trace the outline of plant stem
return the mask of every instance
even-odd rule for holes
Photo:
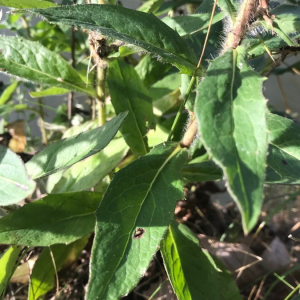
[[[39,114],[40,116],[38,120],[38,124],[40,128],[42,136],[42,142],[45,146],[46,145],[48,144],[47,135],[44,125],[44,112],[43,107],[42,98],[38,98],[39,108]]]
[[[99,63],[97,66],[96,88],[97,97],[96,101],[97,101],[98,121],[98,125],[101,126],[106,123],[106,115],[105,96],[105,88],[107,72],[107,67],[103,66]]]
[[[170,141],[173,135],[175,129],[178,123],[179,117],[180,119],[181,114],[185,107],[185,105],[190,94],[196,77],[194,76],[192,76],[184,98],[178,111],[174,121],[172,125],[172,127],[167,140]]]
[[[254,15],[256,8],[256,0],[244,0],[241,5],[239,12],[235,21],[232,29],[228,36],[226,44],[224,51],[228,48],[232,48],[235,49],[240,43],[245,33],[247,27],[250,23],[251,19]]]

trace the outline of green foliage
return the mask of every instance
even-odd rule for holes
[[[45,248],[40,255],[34,266],[30,279],[29,287],[28,300],[34,300],[44,295],[54,287],[55,283],[55,277],[57,272],[60,271],[63,266],[69,264],[77,258],[86,245],[88,240],[86,236],[68,245],[54,245],[54,246]]]
[[[0,5],[9,7],[18,8],[43,8],[52,7],[56,5],[50,0],[21,0],[23,1],[17,0],[0,0]]]
[[[51,8],[42,10],[38,9],[34,9],[27,12],[45,17],[51,23],[71,25],[85,29],[96,31],[102,34],[125,42],[140,48],[164,61],[172,64],[179,68],[182,73],[193,74],[196,66],[195,55],[189,48],[186,43],[177,33],[151,14],[131,10],[117,6],[105,5],[82,5],[84,6],[76,5],[78,6]]]
[[[122,122],[127,115],[127,111],[126,113],[121,113],[116,117],[99,128],[84,132],[76,136],[72,137],[53,143],[34,156],[26,165],[27,171],[32,178],[40,178],[51,174],[68,167],[100,151],[108,145],[108,144],[113,138],[117,132]]]
[[[8,215],[0,219],[0,239],[2,244],[13,244],[31,246],[47,246],[59,243],[70,243],[79,238],[88,234],[93,230],[95,219],[95,212],[101,200],[101,194],[86,192],[70,193],[49,195],[42,199],[28,204]]]
[[[199,242],[196,236],[184,225],[173,221],[170,225],[168,232],[161,245],[161,250],[163,258],[169,278],[179,300],[206,299],[204,300],[217,299],[224,299],[241,300],[237,287],[232,277],[221,270],[216,264],[214,260],[207,251],[200,249],[198,245]]]
[[[28,80],[44,84],[65,88],[92,95],[96,95],[94,91],[85,88],[85,84],[77,72],[69,66],[69,65],[61,56],[50,51],[38,43],[29,41],[18,37],[1,36],[0,39],[1,46],[0,65],[2,71]],[[57,66],[61,66],[58,69]]]
[[[174,220],[174,211],[177,201],[184,199],[184,185],[196,187],[196,182],[223,180],[239,209],[244,232],[249,235],[259,220],[264,197],[263,184],[300,184],[300,125],[291,120],[269,112],[268,104],[262,93],[264,75],[277,74],[297,69],[298,64],[278,71],[272,71],[290,53],[299,52],[300,14],[299,6],[287,4],[278,5],[267,14],[253,13],[250,20],[245,20],[238,47],[233,50],[223,32],[233,32],[240,9],[240,0],[220,0],[213,18],[210,14],[215,1],[185,0],[173,1],[147,0],[136,10],[124,8],[113,0],[105,0],[103,5],[63,2],[63,7],[51,1],[0,0],[0,5],[18,8],[3,21],[1,27],[12,31],[17,36],[0,36],[0,71],[19,78],[0,88],[0,205],[8,209],[7,215],[0,218],[0,244],[13,245],[0,258],[0,295],[4,297],[12,274],[22,258],[20,246],[43,247],[31,274],[28,295],[29,300],[43,298],[55,285],[55,274],[78,257],[83,249],[89,249],[93,237],[86,300],[118,300],[137,286],[159,248],[163,256],[164,266],[173,289],[179,300],[218,299],[242,299],[235,282],[222,263],[198,246],[198,239],[190,229]],[[47,114],[51,100],[45,106],[44,97],[58,95],[59,106],[49,108],[56,113],[52,120]],[[27,136],[27,143],[24,153],[14,153],[9,149],[11,141],[18,143]],[[26,119],[25,128],[11,128],[9,121],[13,114]],[[31,121],[37,121],[43,138],[34,136],[29,132]],[[178,8],[184,4],[189,15],[180,16]],[[265,53],[272,54],[276,59],[276,65]],[[30,99],[23,93],[24,87],[34,99]],[[170,15],[161,19],[157,17],[168,11]],[[36,16],[42,17],[44,21],[32,22]],[[206,35],[210,31],[206,45]],[[22,205],[14,205],[23,200]],[[87,236],[95,230],[95,235]]]
[[[22,200],[32,194],[35,189],[36,185],[34,181],[29,177],[27,173],[24,165],[20,158],[14,153],[10,150],[0,145],[0,201],[0,205],[4,206],[13,204],[18,202]]]
[[[110,72],[108,78],[108,85],[110,89],[111,101],[117,114],[128,110],[128,116],[121,125],[120,130],[126,142],[130,147],[133,152],[137,155],[145,155],[148,151],[147,139],[146,134],[148,129],[155,129],[155,124],[151,99],[149,96],[147,91],[134,68],[126,63],[122,60],[118,60],[110,63]]]
[[[117,173],[110,185],[97,211],[96,235],[92,255],[91,273],[87,299],[91,300],[102,299],[117,299],[129,292],[145,271],[152,257],[156,251],[172,217],[177,200],[183,197],[183,186],[179,171],[187,158],[187,152],[183,150],[175,143],[165,143],[157,146],[148,154],[135,161],[125,168]],[[113,261],[111,257],[119,257]],[[107,252],[107,248],[112,250]]]
[[[1,299],[5,296],[5,292],[10,279],[12,276],[14,271],[18,265],[19,261],[19,255],[22,249],[22,247],[18,246],[10,246],[5,252],[0,259],[0,295]]]
[[[245,51],[241,46],[236,49],[231,49],[213,61],[207,71],[207,77],[198,85],[195,111],[199,123],[201,135],[206,148],[218,165],[222,167],[228,180],[229,190],[241,210],[244,231],[249,232],[255,224],[259,215],[262,201],[264,172],[267,150],[266,101],[262,94],[262,78],[252,70],[245,58]]]

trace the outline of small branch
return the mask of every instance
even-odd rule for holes
[[[230,48],[230,47],[235,49],[240,43],[245,33],[247,27],[251,22],[251,20],[254,16],[256,9],[256,0],[244,0],[242,4],[241,5],[240,10],[237,17],[235,21],[232,29],[228,36],[225,48]]]

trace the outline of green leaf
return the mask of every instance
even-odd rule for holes
[[[240,3],[240,1],[234,0],[219,0],[217,3],[217,4],[223,12],[226,12],[229,16],[232,22],[234,22],[237,15],[237,13],[239,9]]]
[[[293,184],[300,184],[300,154],[299,150],[300,146],[300,126],[291,120],[274,114],[268,113],[267,116],[269,132],[269,145],[267,161],[268,166],[266,182],[270,183]]]
[[[123,41],[134,46],[141,48],[147,52],[159,58],[164,62],[170,63],[176,66],[182,73],[193,74],[197,64],[195,55],[189,48],[184,40],[180,36],[152,14],[145,13],[124,8],[120,6],[104,5],[92,5],[81,5],[41,9],[25,10],[27,12],[39,15],[45,17],[49,22],[68,25],[99,32],[103,35],[114,39]]]
[[[147,0],[149,1],[145,1],[138,9],[138,11],[140,11],[148,13],[155,13],[159,8],[164,1],[165,0]]]
[[[0,5],[3,6],[11,7],[16,8],[46,8],[56,6],[56,4],[49,0],[0,0]]]
[[[40,44],[36,42],[29,41],[19,37],[5,36],[0,36],[1,51],[0,56],[0,63],[1,71],[6,73],[39,83],[54,86],[56,86],[88,94],[95,97],[95,91],[85,89],[85,84],[78,73],[59,55],[49,50]]]
[[[171,74],[166,76],[162,79],[158,81],[149,88],[149,94],[153,101],[157,100],[163,97],[168,94],[172,93],[172,92],[180,87],[181,83],[181,76],[178,74]]]
[[[300,31],[300,7],[298,6],[286,4],[281,4],[283,5],[278,6],[272,10],[271,11],[270,13],[275,15],[276,17],[273,21],[273,23],[274,31],[284,40],[291,46],[297,46],[298,44],[292,36],[290,40],[290,35],[292,35]]]
[[[28,175],[26,171],[25,167],[20,157],[6,147],[0,146],[0,205],[3,206],[10,205],[21,201],[33,193],[34,189],[35,191],[36,184]]]
[[[6,103],[6,102],[10,100],[13,93],[16,89],[19,83],[18,81],[15,81],[7,87],[3,92],[1,95],[0,100],[0,105],[2,105]]]
[[[59,95],[64,94],[69,92],[69,89],[62,88],[56,87],[52,87],[41,91],[35,92],[31,92],[29,93],[32,98],[36,98],[49,96],[54,95]]]
[[[116,138],[110,142],[108,146],[100,152],[74,165],[65,171],[63,175],[53,188],[52,193],[73,192],[77,191],[86,190],[95,186],[99,182],[110,172],[117,166],[124,157],[128,151],[127,145],[122,137],[120,138]]]
[[[217,300],[226,299],[235,300],[242,299],[233,278],[229,282],[226,274],[217,267],[213,259],[207,251],[203,250],[199,247],[199,241],[189,228],[182,224],[172,221],[165,239],[161,242],[161,251],[168,276],[175,292],[179,300],[188,300],[197,299],[210,300],[212,299]]]
[[[212,62],[203,81],[198,85],[195,111],[204,145],[217,164],[221,166],[228,181],[229,189],[241,212],[243,226],[245,233],[249,232],[255,225],[260,212],[262,202],[264,174],[266,161],[267,147],[266,101],[262,94],[262,85],[263,79],[255,72],[251,68],[245,58],[246,53],[243,47],[239,47],[235,50],[230,49]]]
[[[168,12],[172,10],[174,10],[174,11],[184,5],[189,4],[193,4],[197,5],[201,4],[203,0],[178,0],[174,1],[166,1],[164,2],[156,13],[156,15],[160,15]]]
[[[155,122],[153,113],[152,102],[147,90],[144,86],[138,75],[133,67],[122,60],[116,60],[110,64],[110,69],[108,79],[108,84],[110,91],[111,101],[117,114],[118,113],[128,110],[128,116],[120,128],[120,130],[126,142],[135,154],[140,155],[144,155],[148,152],[148,148],[146,134],[149,128],[155,128]]]
[[[247,51],[249,58],[253,58],[252,59],[265,54],[266,50],[263,44],[257,37],[248,36],[242,40],[242,44],[247,50]],[[266,47],[271,51],[276,50],[282,47],[287,46],[287,43],[278,36],[275,36],[268,33],[264,34],[266,35],[260,37],[263,39],[263,40]]]
[[[128,293],[137,283],[146,270],[159,245],[164,233],[172,218],[177,200],[183,199],[183,186],[179,170],[187,159],[187,151],[174,143],[165,143],[157,146],[148,154],[135,161],[117,173],[110,185],[97,212],[96,233],[92,251],[91,274],[87,296],[87,300],[108,299],[115,300]],[[138,236],[139,230],[142,236]]]
[[[92,231],[95,225],[95,212],[101,200],[101,194],[89,192],[79,192],[75,193],[70,193],[49,195],[41,199],[27,204],[8,215],[0,219],[0,244],[14,244],[30,246],[47,246],[59,243],[63,243],[67,244],[88,234]]]
[[[18,246],[10,246],[2,256],[0,259],[0,298],[2,299],[4,298],[7,287],[8,284],[18,264],[19,260],[19,255],[22,249],[22,247]]]
[[[84,237],[68,245],[55,245],[51,247],[44,249],[35,263],[30,279],[28,298],[28,300],[35,300],[44,295],[54,287],[55,283],[55,273],[60,271],[64,265],[69,264],[78,258],[79,255],[86,245],[88,241],[88,237]],[[50,252],[52,252],[53,260]],[[55,261],[55,267],[53,266]]]
[[[270,13],[275,15],[275,18],[273,20],[273,30],[290,46],[297,46],[299,45],[294,36],[300,31],[300,7],[295,5],[287,4],[282,4],[271,10]],[[265,20],[261,20],[254,23],[253,26],[261,24],[268,30],[272,29],[270,25],[265,22]]]
[[[187,164],[182,168],[182,176],[187,179],[191,181],[198,181],[196,182],[208,181],[221,180],[223,176],[223,174],[222,169],[211,160],[202,161],[200,157],[193,160]]]
[[[90,130],[69,138],[52,143],[37,154],[28,162],[26,164],[27,171],[33,179],[40,178],[51,174],[68,167],[100,151],[107,146],[109,142],[113,139],[125,117],[127,116],[127,112],[126,112],[118,114],[119,115],[103,125],[102,127]]]
[[[146,55],[141,59],[139,63],[135,68],[136,71],[146,87],[148,87],[155,83],[157,81],[163,78],[167,72],[171,69],[171,65],[167,64],[161,64],[157,59]]]
[[[208,28],[210,21],[211,14],[209,13],[202,13],[200,14],[194,14],[186,16],[169,17],[165,17],[165,18],[161,20],[168,25],[168,26],[177,31],[180,36],[184,36],[195,33],[202,30],[206,28]],[[214,24],[220,21],[225,18],[227,14],[222,12],[214,15],[212,22],[212,24]]]

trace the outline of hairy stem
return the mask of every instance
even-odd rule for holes
[[[245,33],[247,26],[251,23],[251,19],[253,19],[255,13],[256,7],[256,0],[244,0],[241,5],[239,12],[233,25],[233,27],[227,38],[226,47],[229,48],[233,48],[235,49],[240,43]]]
[[[102,64],[98,64],[96,70],[97,74],[96,81],[96,86],[97,100],[96,98],[97,103],[98,121],[98,125],[101,126],[106,122],[106,112],[105,99],[106,95],[105,92],[105,88],[107,72],[107,67],[103,66]]]

